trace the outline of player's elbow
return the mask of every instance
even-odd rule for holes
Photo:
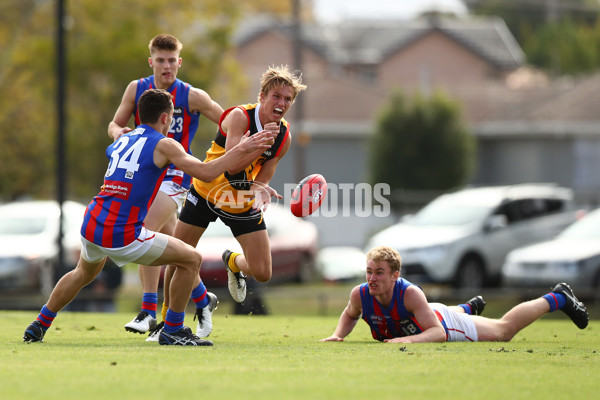
[[[447,341],[447,337],[446,333],[444,329],[440,327],[440,328],[435,329],[435,334],[433,338],[432,339],[433,342],[445,342]]]
[[[115,125],[114,121],[111,121],[109,124],[107,131],[109,138],[114,139],[115,139],[115,135],[114,133],[115,129]]]

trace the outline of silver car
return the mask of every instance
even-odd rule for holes
[[[552,240],[516,249],[510,252],[502,269],[503,277],[506,284],[511,287],[553,287],[557,282],[567,281],[573,288],[584,292],[597,291],[600,287],[600,209],[596,209],[568,227]]]
[[[55,283],[57,276],[60,272],[56,267],[58,248],[57,244],[59,217],[60,213],[58,203],[54,201],[24,201],[0,205],[0,292],[4,293],[12,291],[41,293],[45,295],[49,294]],[[63,246],[65,250],[65,261],[71,268],[76,264],[79,254],[81,244],[79,236],[80,229],[86,207],[79,203],[68,201],[63,203],[64,220],[63,231]]]
[[[501,276],[501,267],[508,252],[523,245],[542,241],[553,237],[577,218],[571,189],[549,184],[523,184],[509,186],[469,188],[438,197],[414,215],[376,234],[369,240],[366,250],[378,245],[391,246],[399,251],[403,259],[402,276],[420,282],[450,283],[459,288],[479,288],[485,285],[499,285]]]

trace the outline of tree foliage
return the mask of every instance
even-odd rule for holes
[[[63,22],[66,32],[67,62],[67,101],[66,108],[67,130],[67,198],[87,198],[97,192],[107,162],[103,151],[110,142],[107,133],[107,127],[114,114],[126,86],[132,80],[152,74],[148,64],[148,43],[154,35],[164,32],[172,33],[183,42],[183,62],[179,77],[205,90],[218,101],[226,102],[243,82],[232,55],[230,39],[240,17],[238,3],[233,0],[183,0],[167,4],[154,0],[128,0],[124,2],[100,2],[93,0],[65,1],[67,16]],[[0,172],[0,200],[10,200],[21,196],[42,197],[55,197],[56,98],[55,69],[56,2],[48,0],[4,0],[0,5],[0,45],[3,55],[0,59],[0,91],[4,94],[1,99],[0,158],[4,161]],[[214,136],[214,124],[207,129],[200,126],[198,135]],[[230,88],[220,87],[217,83],[225,73]]]
[[[567,74],[574,74],[593,71],[597,69],[600,58],[600,6],[596,0],[557,0],[553,1],[539,0],[466,0],[465,2],[471,12],[477,15],[494,15],[502,18],[523,48],[529,63],[556,75]]]
[[[371,181],[388,183],[392,189],[427,190],[446,190],[462,186],[467,182],[474,167],[475,147],[475,139],[466,128],[458,105],[441,92],[437,92],[431,97],[416,95],[410,103],[401,93],[397,92],[392,95],[388,105],[383,109],[377,119],[376,132],[371,143],[370,163]]]
[[[530,63],[558,75],[567,74],[575,74],[597,70],[600,59],[600,21],[593,26],[577,24],[572,20],[568,19],[558,23],[544,25],[533,35],[529,35],[523,45]],[[547,43],[552,43],[551,47]]]

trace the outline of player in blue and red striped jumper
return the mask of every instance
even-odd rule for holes
[[[153,71],[153,75],[130,82],[125,91],[121,102],[108,128],[108,135],[115,140],[132,129],[127,126],[132,116],[136,127],[141,123],[138,110],[138,101],[143,92],[151,88],[166,89],[173,97],[174,115],[167,135],[181,144],[186,152],[191,154],[191,145],[198,127],[199,119],[203,113],[212,122],[217,123],[223,111],[220,105],[213,101],[206,92],[178,79],[177,74],[182,63],[180,55],[182,44],[176,37],[166,34],[161,34],[154,37],[149,44],[150,55],[148,62]],[[180,209],[190,186],[192,177],[171,163],[167,171],[155,200],[144,222],[148,229],[172,235],[177,218],[177,210]],[[158,332],[157,321],[158,288],[160,276],[160,269],[139,265],[139,275],[143,291],[142,306],[139,314],[124,326],[130,332],[143,333],[150,331]],[[202,281],[195,287],[193,300],[197,309],[198,325],[196,334],[201,337],[207,337],[212,329],[212,314],[218,301],[214,293],[208,293]],[[153,334],[147,340],[157,339],[159,335]],[[167,311],[163,303],[163,320]]]
[[[373,338],[380,341],[391,343],[438,342],[451,341],[509,341],[521,330],[546,314],[559,309],[566,313],[579,328],[584,329],[590,320],[585,307],[575,296],[568,284],[560,283],[549,293],[537,299],[522,303],[509,310],[501,319],[493,319],[471,314],[473,303],[450,307],[439,303],[428,303],[425,295],[421,288],[400,277],[401,257],[397,251],[387,246],[380,246],[369,251],[367,255],[366,277],[367,283],[354,287],[351,292],[349,302],[342,314],[334,333],[321,341],[342,341],[353,329],[360,317],[369,325]]]
[[[77,267],[60,279],[37,318],[26,329],[23,338],[25,342],[42,341],[58,312],[70,302],[84,286],[90,283],[102,269],[108,256],[119,266],[131,262],[154,266],[169,264],[175,266],[175,272],[171,281],[171,301],[159,342],[168,345],[213,345],[210,341],[200,339],[183,325],[185,308],[192,291],[194,279],[198,276],[202,258],[197,250],[180,240],[167,235],[149,230],[144,225],[144,219],[154,199],[167,168],[172,163],[196,178],[211,181],[227,170],[239,170],[273,144],[274,136],[267,130],[251,137],[247,134],[241,143],[234,148],[232,154],[215,161],[204,163],[187,153],[178,142],[165,136],[172,120],[174,107],[170,93],[160,89],[149,89],[139,99],[139,113],[142,124],[134,130],[123,135],[106,149],[109,162],[101,192],[88,204],[81,229],[82,250]]]

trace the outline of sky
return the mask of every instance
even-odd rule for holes
[[[460,0],[313,0],[315,15],[319,20],[329,22],[338,22],[344,19],[366,18],[370,19],[377,18],[410,19],[415,17],[422,12],[433,9],[438,11],[449,12],[454,12],[458,14],[466,14],[466,8]]]

